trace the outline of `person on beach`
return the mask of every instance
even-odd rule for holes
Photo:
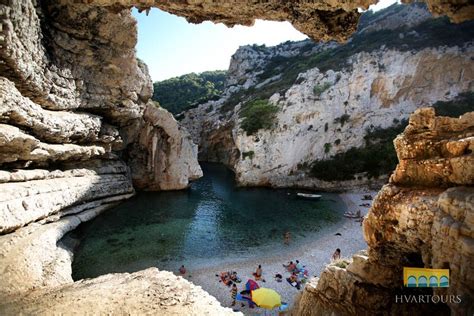
[[[276,275],[275,273],[275,278],[276,282],[282,282],[282,280],[283,276],[281,274],[277,273]]]
[[[304,271],[304,266],[298,261],[300,260],[296,260],[296,267],[295,267],[298,272],[300,272]]]
[[[238,292],[237,285],[234,283],[232,286],[230,293],[231,292],[232,301],[233,299],[231,306],[235,306],[236,302],[236,297]]]
[[[341,257],[341,251],[338,247],[332,256],[332,261],[335,261],[340,259]]]
[[[225,284],[227,286],[231,286],[232,284],[231,276],[230,272],[226,271],[228,272],[223,272],[221,273],[219,282],[221,282]]]
[[[179,271],[181,275],[185,275],[186,274],[186,270],[183,264],[179,269]]]
[[[291,276],[288,278],[287,279],[288,283],[294,287],[296,287],[299,291],[300,287],[300,281],[299,283],[298,278],[295,272],[293,272]]]
[[[258,268],[257,268],[255,273],[253,273],[253,277],[254,276],[256,281],[260,280],[261,278],[262,280],[262,275],[263,271],[262,270],[261,265],[259,265]]]
[[[289,231],[286,231],[284,234],[284,243],[285,245],[289,245],[291,237],[291,235]]]
[[[282,266],[286,268],[288,272],[294,272],[296,269],[296,265],[292,262],[294,261],[290,261],[288,265],[282,264],[284,265]]]
[[[233,271],[230,276],[231,281],[233,281],[235,283],[239,283],[241,282],[240,277],[239,279],[236,271]]]

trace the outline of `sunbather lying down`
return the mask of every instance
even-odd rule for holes
[[[300,283],[296,274],[297,273],[292,273],[292,275],[288,278],[286,279],[291,286],[295,287],[299,290],[301,287],[301,283]]]
[[[237,272],[233,271],[234,272],[225,271],[227,272],[221,272],[220,277],[220,281],[218,282],[222,282],[226,285],[229,286],[233,283],[231,282],[240,283],[241,281],[241,279],[237,277]],[[220,276],[218,275],[217,275],[215,276]]]

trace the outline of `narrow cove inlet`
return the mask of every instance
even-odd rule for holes
[[[151,266],[174,271],[182,264],[191,270],[221,263],[227,263],[271,255],[283,254],[307,242],[315,240],[320,232],[328,228],[337,226],[345,210],[345,205],[337,194],[329,193],[322,193],[322,199],[318,201],[301,199],[296,197],[297,190],[289,189],[249,188],[239,188],[235,186],[234,174],[221,164],[202,163],[204,177],[194,182],[188,190],[169,192],[140,192],[134,197],[81,226],[67,237],[81,240],[75,251],[72,268],[74,279],[90,278],[113,272],[134,272]],[[289,246],[284,245],[283,236],[286,231],[291,233],[291,242]]]

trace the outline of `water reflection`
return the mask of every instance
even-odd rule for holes
[[[78,279],[113,272],[131,272],[151,266],[157,266],[164,269],[175,269],[177,265],[183,262],[190,265],[211,259],[237,256],[241,257],[281,247],[282,236],[285,231],[290,231],[294,241],[302,240],[304,236],[310,236],[329,223],[339,220],[344,206],[335,194],[324,194],[324,199],[318,202],[296,199],[293,190],[274,190],[265,188],[241,189],[235,187],[232,173],[220,164],[203,164],[204,177],[194,183],[189,190],[177,192],[142,192],[132,199],[105,213],[92,221],[81,226],[80,231],[73,233],[83,236],[82,242],[76,252],[73,264],[73,278]]]

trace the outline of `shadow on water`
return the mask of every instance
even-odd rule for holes
[[[111,272],[131,272],[152,266],[157,266],[162,269],[174,269],[182,262],[189,264],[214,258],[223,258],[235,256],[244,257],[252,253],[259,253],[282,243],[282,236],[285,231],[290,231],[294,242],[309,237],[324,227],[339,220],[344,209],[344,205],[336,194],[323,194],[323,199],[317,202],[299,199],[295,197],[296,190],[277,190],[266,188],[236,188],[233,173],[220,164],[202,163],[204,177],[193,183],[190,189],[182,191],[164,192],[141,192],[136,196],[85,224],[72,234],[81,237],[81,243],[76,251],[73,264],[73,279],[92,277]]]

